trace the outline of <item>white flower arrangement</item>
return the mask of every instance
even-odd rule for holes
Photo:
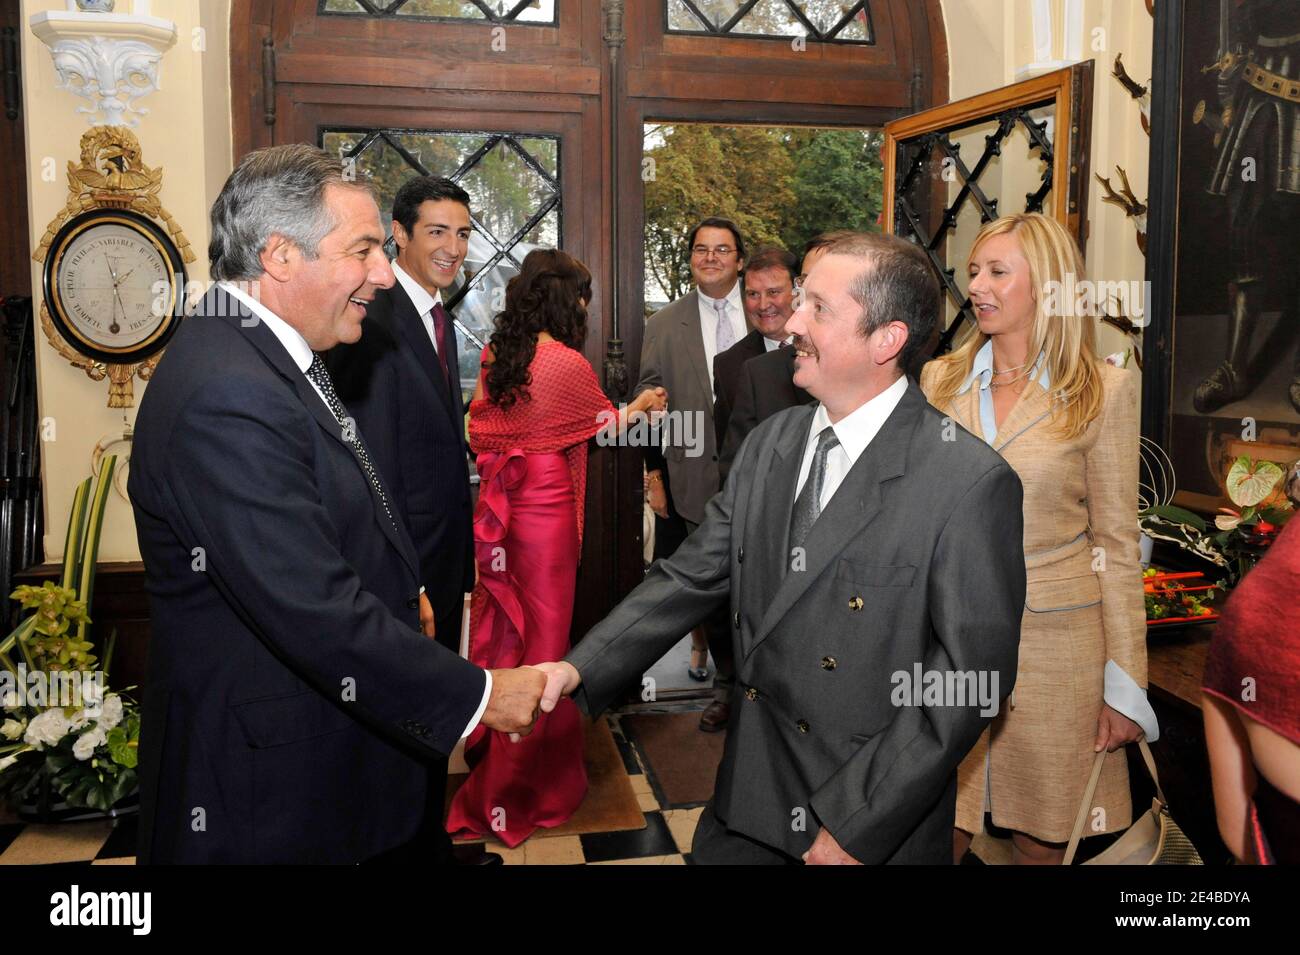
[[[73,746],[73,753],[76,759],[84,762],[90,758],[98,747],[107,743],[107,734],[102,726],[96,726],[91,732],[80,735]]]
[[[61,708],[54,707],[44,711],[30,720],[23,740],[37,750],[41,750],[46,746],[56,746],[72,729],[70,721]]]
[[[108,635],[103,662],[95,654],[86,599],[93,584],[104,507],[111,489],[116,456],[104,457],[96,479],[83,480],[74,494],[65,546],[64,570],[60,582],[18,587],[11,596],[28,613],[7,637],[0,638],[0,702],[5,709],[0,734],[0,798],[17,807],[34,806],[45,815],[59,802],[73,809],[111,810],[136,791],[140,713],[136,703],[104,689],[116,634]]]

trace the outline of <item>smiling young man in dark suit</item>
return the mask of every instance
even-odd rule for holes
[[[445,756],[480,723],[505,732],[528,731],[547,680],[534,669],[483,671],[418,632],[419,561],[390,488],[374,466],[366,440],[337,397],[320,353],[359,337],[367,303],[394,280],[374,199],[367,186],[344,179],[341,161],[311,146],[287,144],[248,153],[229,177],[212,209],[211,275],[219,283],[180,326],[143,396],[135,430],[129,488],[150,598],[151,639],[140,743],[140,863],[278,863],[435,862],[446,835],[426,824],[429,788],[445,786]]]
[[[738,693],[712,800],[700,817],[691,850],[695,861],[708,864],[951,863],[957,768],[1014,684],[1025,583],[1021,482],[1000,455],[932,408],[904,371],[927,341],[939,313],[939,287],[920,248],[892,235],[859,234],[836,243],[809,274],[802,303],[786,326],[796,335],[796,383],[818,399],[817,405],[786,409],[758,426],[743,444],[724,488],[708,502],[702,524],[671,557],[654,563],[641,584],[559,662],[544,665],[590,714],[605,709],[686,630],[721,607],[729,609]],[[931,693],[934,680],[963,694]],[[968,673],[982,689],[967,695]]]
[[[422,630],[454,652],[459,651],[465,593],[473,589],[475,571],[463,399],[459,379],[456,334],[441,297],[459,274],[468,250],[471,224],[468,193],[449,179],[422,175],[404,182],[394,198],[391,227],[398,254],[392,265],[395,281],[392,287],[375,291],[358,342],[336,346],[325,358],[341,398],[367,439],[377,467],[393,489],[395,503],[409,530],[420,560],[420,616]],[[431,784],[427,813],[442,823],[446,792]],[[455,848],[458,860],[498,862],[499,855],[482,856],[482,846]]]
[[[377,289],[357,343],[337,345],[325,358],[338,392],[367,440],[376,465],[393,490],[395,502],[407,524],[420,558],[422,628],[450,649],[459,650],[464,596],[474,585],[472,515],[456,335],[441,294],[453,284],[466,256],[471,229],[468,193],[447,178],[419,177],[407,181],[397,192],[392,209],[392,233],[399,252],[392,266],[396,282],[391,288]]]

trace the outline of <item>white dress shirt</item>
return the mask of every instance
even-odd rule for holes
[[[764,346],[766,352],[771,352],[786,344],[790,344],[793,339],[792,335],[779,340],[775,340],[764,336],[762,339]]]
[[[308,343],[298,331],[263,305],[230,283],[222,282],[218,286],[244,305],[276,336],[304,376],[313,359],[313,352]],[[479,706],[461,735],[462,739],[466,738],[480,722],[489,700],[492,688],[492,675],[485,669],[485,689]],[[308,381],[328,411],[330,406],[314,382],[308,377]]]
[[[441,356],[441,345],[436,335],[432,314],[432,310],[436,304],[441,304],[440,291],[432,295],[403,269],[395,259],[391,264],[395,277],[411,300],[437,353]]]
[[[827,453],[825,474],[819,509],[824,510],[850,469],[886,422],[907,390],[908,378],[901,375],[898,380],[835,424],[831,424],[824,406],[819,403],[813,416],[802,462],[795,494],[796,501],[810,472],[820,433],[827,427],[832,427],[840,443]]]
[[[710,387],[713,388],[713,361],[717,353],[717,334],[718,314],[714,305],[715,301],[724,301],[726,305],[726,316],[732,324],[735,342],[739,342],[749,332],[744,315],[739,281],[737,281],[728,294],[721,300],[710,298],[697,288],[702,335]]]

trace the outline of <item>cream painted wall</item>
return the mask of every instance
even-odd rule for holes
[[[230,0],[152,0],[148,13],[177,23],[178,41],[162,58],[159,90],[141,99],[148,111],[134,131],[140,141],[146,164],[164,169],[161,203],[179,222],[197,258],[187,266],[191,279],[207,281],[208,208],[232,167],[228,45]],[[53,425],[54,439],[42,443],[46,560],[61,559],[71,497],[77,484],[90,474],[92,450],[103,435],[123,431],[123,411],[107,408],[107,382],[94,382],[58,356],[42,335],[38,335],[37,368],[39,414]],[[66,163],[78,157],[80,135],[89,128],[86,116],[75,111],[86,100],[58,89],[49,49],[30,32],[30,16],[41,11],[67,9],[64,0],[21,0],[24,115],[28,171],[28,210],[33,250],[67,198]],[[114,494],[106,512],[99,559],[111,562],[140,559],[129,503]],[[32,262],[35,307],[39,309],[41,265]],[[135,380],[136,406],[148,384]],[[130,12],[133,0],[118,0],[118,12]],[[125,409],[125,420],[133,422],[136,408]],[[41,174],[52,167],[50,182]]]
[[[198,259],[189,266],[191,277],[206,282],[207,211],[232,167],[231,106],[229,88],[229,0],[151,0],[149,12],[177,23],[179,38],[162,62],[161,89],[142,100],[150,112],[136,129],[147,163],[165,169],[162,202],[182,226]],[[1151,69],[1152,22],[1141,0],[1084,0],[1084,56],[1096,58],[1092,156],[1094,169],[1109,174],[1117,162],[1125,167],[1138,198],[1146,197],[1148,140],[1139,123],[1137,106],[1109,74],[1115,51],[1121,51],[1131,76],[1146,83]],[[107,383],[93,381],[63,361],[40,335],[37,362],[40,415],[53,421],[56,439],[42,444],[47,560],[61,558],[66,517],[75,485],[89,474],[91,451],[102,436],[123,429],[123,413],[106,408]],[[33,13],[67,8],[65,0],[21,0],[29,223],[33,249],[66,198],[66,162],[77,155],[79,137],[87,127],[85,117],[74,110],[85,101],[58,89],[48,49],[32,35],[27,25]],[[1032,0],[942,0],[949,49],[951,98],[955,100],[1014,82],[1017,68],[1033,60]],[[1086,252],[1091,277],[1104,280],[1142,279],[1145,265],[1134,240],[1134,228],[1119,209],[1100,201],[1100,188],[1093,182],[1088,207],[1091,232]],[[128,503],[114,495],[107,512],[101,550],[102,560],[130,561],[140,558]],[[1112,352],[1126,345],[1122,335],[1101,325],[1102,351]],[[1063,39],[1059,26],[1054,35],[1053,58],[1063,55]],[[54,181],[41,177],[46,158],[54,160]],[[1049,0],[1058,24],[1067,0]],[[33,285],[39,298],[40,266],[33,262]],[[148,384],[135,381],[137,404]],[[1094,28],[1103,30],[1094,40],[1105,48],[1093,51]],[[119,8],[129,9],[135,0],[119,0]],[[126,409],[126,420],[133,420],[135,409]]]
[[[1091,162],[1093,171],[1109,177],[1118,192],[1117,164],[1124,167],[1136,197],[1146,201],[1149,136],[1141,129],[1139,106],[1110,74],[1116,52],[1120,52],[1129,75],[1144,85],[1151,75],[1153,23],[1142,0],[1083,0],[1082,59],[1094,58],[1094,77]],[[1033,0],[942,0],[950,62],[950,98],[954,101],[1015,82],[1018,69],[1034,61]],[[1094,177],[1089,186],[1088,210],[1089,234],[1085,255],[1090,279],[1097,281],[1143,281],[1146,261],[1137,246],[1135,227],[1119,207],[1102,201],[1103,190]],[[1049,0],[1054,25],[1050,59],[1063,59],[1065,0]],[[1129,347],[1128,339],[1112,327],[1099,323],[1098,343],[1103,355]]]

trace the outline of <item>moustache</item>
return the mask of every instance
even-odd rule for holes
[[[796,335],[791,343],[793,348],[797,351],[802,351],[807,353],[813,357],[817,357],[818,353],[816,349],[808,338]]]

